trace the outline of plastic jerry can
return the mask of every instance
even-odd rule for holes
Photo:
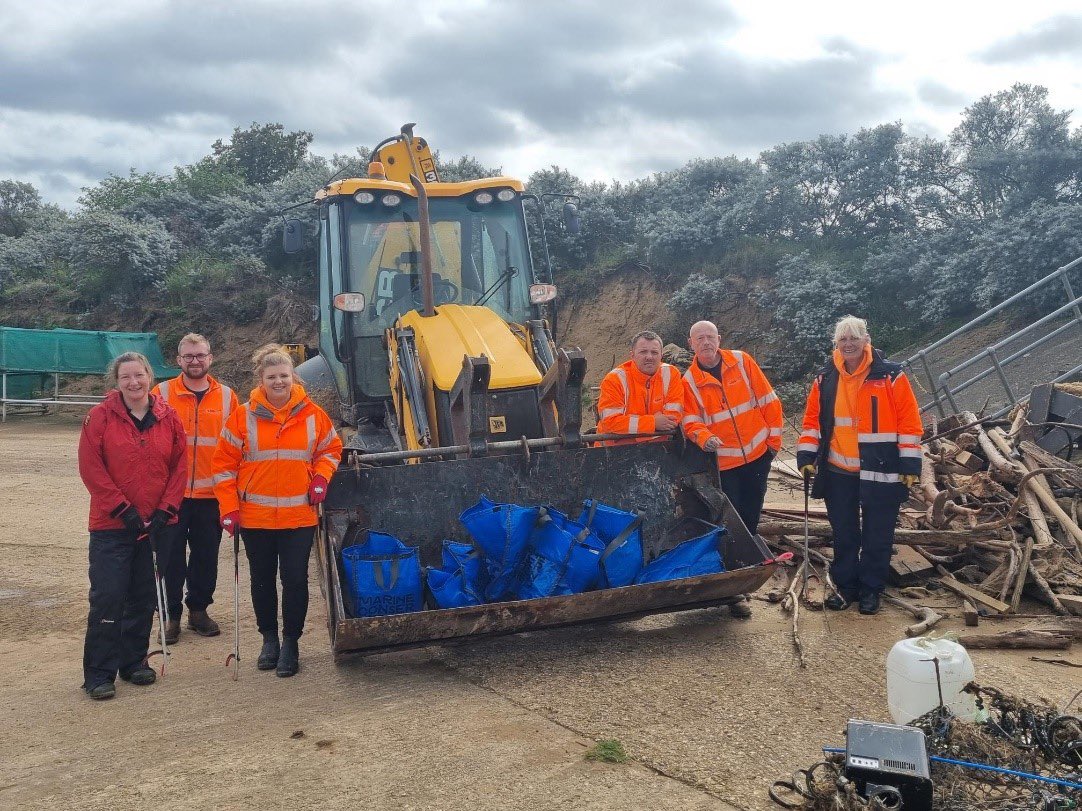
[[[886,658],[887,696],[889,711],[896,724],[906,724],[939,706],[941,690],[943,704],[960,720],[975,721],[977,710],[974,696],[961,691],[967,684],[974,680],[974,669],[967,651],[959,644],[950,640],[918,637],[899,641],[893,647]]]

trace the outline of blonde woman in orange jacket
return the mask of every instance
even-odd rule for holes
[[[214,490],[222,515],[221,525],[231,536],[240,530],[250,568],[253,607],[264,642],[256,664],[260,670],[276,669],[278,677],[294,676],[299,670],[298,640],[303,631],[308,605],[308,566],[317,520],[316,506],[325,498],[329,479],[338,466],[343,445],[328,415],[310,400],[295,376],[292,361],[279,345],[270,344],[257,351],[253,358],[258,385],[252,390],[249,401],[231,414],[224,427],[213,458]],[[281,573],[283,637],[278,638],[278,598],[276,578]]]

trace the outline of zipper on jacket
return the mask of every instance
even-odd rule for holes
[[[194,485],[196,477],[196,459],[198,452],[198,444],[199,435],[198,426],[199,418],[200,398],[193,394],[196,401],[194,429],[194,442],[193,447],[191,481],[189,489],[194,492]]]
[[[871,433],[879,433],[878,401],[878,397],[874,395],[871,398]]]

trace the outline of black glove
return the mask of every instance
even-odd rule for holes
[[[122,514],[121,519],[128,530],[135,534],[137,539],[147,534],[147,528],[146,524],[135,507],[130,507]]]
[[[157,534],[167,525],[173,514],[163,509],[156,509],[152,515],[147,525],[149,534]]]

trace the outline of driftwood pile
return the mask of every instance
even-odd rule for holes
[[[1000,422],[981,420],[969,411],[929,425],[926,435],[920,481],[902,511],[895,540],[898,557],[916,560],[928,585],[942,587],[961,598],[966,625],[977,625],[979,619],[1018,616],[1023,595],[1046,605],[1055,615],[1082,614],[1082,466],[1050,454],[1035,444],[1038,428],[1027,423],[1025,406]],[[794,615],[794,644],[804,660],[796,620],[800,602],[807,608],[821,608],[823,596],[832,589],[827,570],[831,529],[820,502],[813,502],[808,531],[811,538],[808,564],[803,563],[804,522],[796,510],[771,510],[767,504],[758,532],[775,550],[792,552],[800,566],[788,589],[780,580],[764,597],[779,602]],[[1064,620],[1060,629],[1012,631],[996,637],[968,635],[971,646],[1062,648],[1078,637],[1079,620]],[[902,597],[885,593],[883,601],[909,612],[917,621],[906,630],[909,636],[927,633],[943,616],[920,603],[931,595],[925,589],[902,589]],[[804,572],[812,571],[812,586],[824,585],[822,591],[804,589]]]

